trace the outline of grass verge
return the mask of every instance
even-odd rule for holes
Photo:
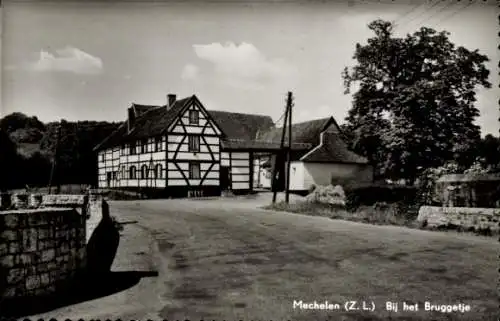
[[[264,209],[280,211],[284,211],[315,216],[328,217],[332,219],[340,219],[352,221],[361,222],[378,225],[393,225],[417,228],[419,225],[416,220],[418,214],[416,210],[409,207],[396,204],[376,204],[373,206],[362,206],[352,211],[347,210],[341,206],[312,202],[300,202],[288,204],[284,202],[280,202],[263,207]]]
[[[263,207],[264,209],[289,212],[314,216],[328,217],[332,219],[338,219],[366,223],[376,225],[392,225],[446,232],[466,233],[484,236],[498,236],[499,234],[490,230],[489,228],[481,229],[465,229],[458,225],[450,224],[432,228],[427,227],[417,221],[418,211],[417,207],[406,206],[399,204],[392,204],[378,203],[372,206],[361,206],[355,210],[350,211],[342,207],[328,204],[313,202],[302,202],[287,204],[284,202],[280,202]]]

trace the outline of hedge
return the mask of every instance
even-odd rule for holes
[[[345,188],[346,200],[346,206],[349,208],[356,208],[362,205],[373,205],[377,203],[396,203],[413,204],[417,198],[418,190],[416,187],[396,185],[381,185],[371,184],[366,186],[348,187]]]

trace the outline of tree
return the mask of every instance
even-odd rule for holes
[[[18,173],[18,164],[19,156],[17,152],[17,148],[14,142],[10,138],[8,134],[4,130],[0,129],[0,191],[4,192],[5,191],[16,186],[19,182],[16,173]]]
[[[478,145],[478,149],[479,161],[484,168],[488,168],[492,171],[500,171],[500,138],[495,137],[491,134],[487,134],[481,141]]]
[[[475,158],[475,147],[480,139],[480,128],[473,123],[480,111],[473,105],[476,100],[474,91],[477,86],[492,87],[487,80],[489,73],[484,64],[490,59],[477,50],[471,51],[463,47],[457,47],[448,39],[449,33],[445,31],[439,32],[429,28],[423,27],[418,31],[403,38],[398,38],[393,35],[393,26],[390,22],[375,20],[367,26],[376,34],[365,45],[357,44],[353,58],[358,62],[353,68],[345,68],[342,74],[347,95],[355,83],[360,87],[353,95],[353,104],[346,119],[348,128],[354,135],[351,147],[374,163],[378,175],[393,179],[405,179],[411,185],[425,168],[442,166],[446,161],[455,161],[464,168],[470,167]]]
[[[0,120],[0,128],[4,130],[9,134],[19,129],[29,128],[36,129],[40,131],[46,130],[43,123],[39,121],[37,117],[29,117],[22,113],[18,112],[14,112],[6,116]]]

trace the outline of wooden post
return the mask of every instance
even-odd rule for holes
[[[51,173],[50,174],[48,190],[48,194],[51,194],[51,190],[52,184],[56,169],[58,159],[58,155],[59,143],[61,132],[61,128],[62,124],[60,123],[57,130],[54,154],[52,161]]]
[[[281,138],[280,147],[279,151],[276,156],[274,164],[272,179],[273,198],[272,202],[275,203],[276,201],[277,196],[276,177],[279,172],[277,169],[278,165],[283,165],[281,164],[283,157],[284,143],[287,124],[289,113],[288,102],[287,104],[285,114],[285,116],[282,133]],[[279,173],[282,175],[285,173]]]
[[[290,185],[290,178],[291,156],[292,134],[292,113],[293,99],[292,92],[289,92],[288,95],[287,103],[288,117],[288,139],[287,158],[287,162],[286,189],[286,197],[285,199],[286,203],[289,203]]]

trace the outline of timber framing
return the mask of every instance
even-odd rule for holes
[[[258,186],[263,166],[262,155],[276,155],[279,149],[275,139],[277,129],[269,116],[207,110],[195,95],[183,99],[171,101],[165,106],[132,105],[129,109],[130,118],[94,149],[97,153],[99,187],[108,188],[161,190],[157,194],[168,195],[186,194],[199,195],[216,194],[221,188],[221,173],[221,168],[227,168],[228,188],[236,192],[250,190]],[[309,157],[308,162],[314,162],[321,156],[320,162],[332,152],[327,148],[318,149],[319,135],[324,131],[335,133],[341,131],[333,116],[325,119],[312,121],[293,125],[293,149],[302,156],[316,148],[315,157]],[[356,156],[350,155],[348,159],[336,159],[337,163],[360,164]],[[190,176],[191,164],[196,164],[196,177]],[[336,142],[334,152],[344,148],[340,143]],[[343,149],[339,155],[348,155]],[[335,140],[333,136],[329,135],[329,140]]]

